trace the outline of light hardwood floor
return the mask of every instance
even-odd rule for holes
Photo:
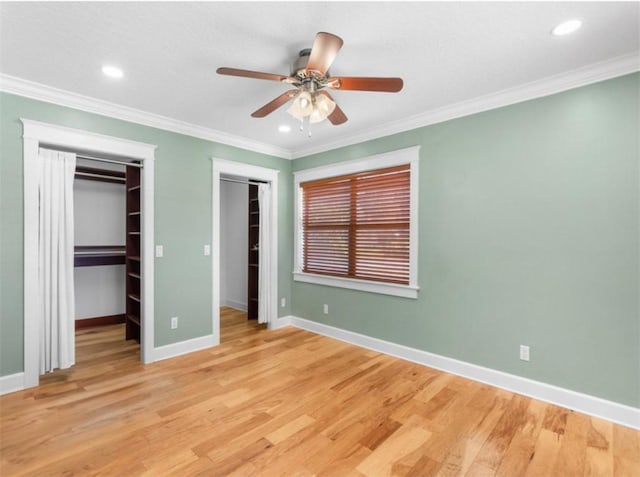
[[[226,308],[222,315],[222,346],[146,366],[139,364],[137,346],[124,342],[122,325],[81,330],[77,334],[77,366],[44,377],[38,388],[0,397],[0,475],[51,476],[55,475],[300,476],[468,475],[473,476],[640,476],[640,439],[637,431],[444,373],[293,328],[267,331],[246,320],[243,314]]]

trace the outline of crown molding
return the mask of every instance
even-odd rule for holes
[[[558,93],[575,88],[629,74],[640,70],[640,56],[635,53],[600,62],[486,95],[434,109],[377,127],[347,135],[332,141],[301,148],[290,151],[294,160],[299,158],[340,148],[446,121]]]
[[[8,75],[0,73],[0,91],[88,112],[190,136],[252,151],[288,159],[292,158],[290,151],[276,146],[178,120],[86,96]]]
[[[0,73],[0,91],[22,96],[173,132],[286,159],[295,159],[344,147],[482,112],[558,93],[575,88],[640,71],[640,58],[637,53],[632,53],[517,86],[479,97],[434,109],[396,121],[343,136],[331,141],[291,150],[182,121],[78,94]]]

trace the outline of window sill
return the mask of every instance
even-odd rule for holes
[[[403,285],[355,279],[336,277],[298,272],[293,272],[294,281],[330,286],[350,289],[374,293],[417,299],[418,287],[409,285]]]

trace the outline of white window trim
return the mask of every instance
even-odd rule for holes
[[[367,157],[361,159],[303,170],[294,173],[294,192],[295,196],[294,211],[295,215],[294,232],[294,245],[295,249],[293,279],[296,281],[390,295],[415,299],[419,290],[418,283],[418,213],[419,153],[420,145]],[[410,164],[410,224],[409,285],[404,285],[373,281],[308,273],[302,272],[302,190],[299,184],[309,181],[391,167]]]

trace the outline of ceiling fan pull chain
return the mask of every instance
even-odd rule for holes
[[[306,126],[308,138],[309,137],[310,139],[311,135],[309,116],[304,116],[301,121],[300,130],[302,132],[304,132]]]

